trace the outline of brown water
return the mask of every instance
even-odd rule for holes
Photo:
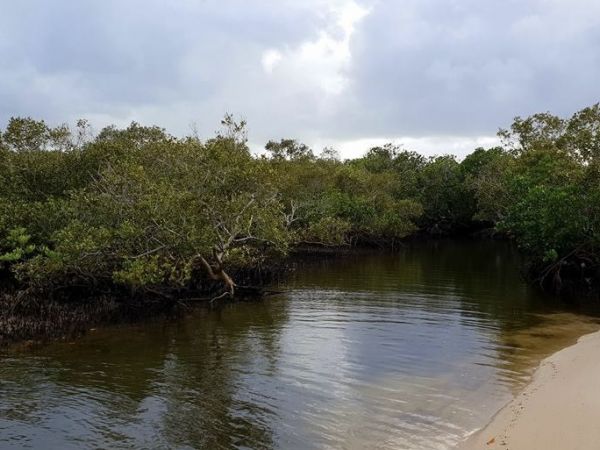
[[[438,242],[413,245],[396,254],[369,253],[343,257],[320,257],[318,261],[301,267],[287,285],[289,293],[260,302],[233,304],[209,311],[196,309],[183,319],[95,330],[77,342],[53,344],[33,351],[0,355],[0,449],[139,448],[241,448],[318,449],[329,448],[449,449],[466,434],[487,422],[497,409],[525,382],[540,359],[577,339],[580,335],[600,328],[593,317],[571,309],[526,287],[519,278],[517,256],[509,244],[489,242]]]

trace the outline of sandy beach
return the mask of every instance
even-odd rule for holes
[[[543,360],[528,386],[497,414],[487,426],[473,435],[457,448],[464,450],[500,449],[505,450],[596,450],[600,448],[600,331],[580,337],[577,343],[558,352]]]

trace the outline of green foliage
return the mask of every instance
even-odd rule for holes
[[[487,149],[477,149],[465,158],[461,164],[465,177],[465,186],[473,195],[476,203],[474,219],[495,223],[503,219],[511,202],[508,185],[506,181],[510,175],[513,168],[515,160],[514,156],[500,147]]]
[[[460,162],[452,156],[424,157],[391,144],[372,148],[363,157],[342,162],[334,149],[325,149],[318,157],[309,147],[291,138],[267,142],[265,156],[253,157],[246,143],[246,123],[227,114],[217,135],[203,142],[196,136],[177,138],[158,127],[146,127],[134,122],[126,128],[107,127],[93,138],[87,121],[79,121],[73,133],[65,126],[53,127],[30,118],[12,118],[0,135],[0,261],[26,285],[115,284],[134,289],[188,286],[209,275],[204,259],[217,268],[248,269],[305,244],[332,246],[364,244],[386,245],[420,230],[445,234],[468,227],[476,221],[485,221],[512,236],[535,265],[545,266],[585,248],[585,264],[600,264],[600,108],[596,104],[565,119],[546,113],[516,119],[509,129],[499,131],[503,147],[476,150]]]
[[[267,166],[251,156],[245,143],[237,138],[242,128],[235,124],[227,124],[237,128],[202,144],[198,140],[172,138],[155,128],[143,128],[134,123],[127,129],[105,131],[99,140],[87,145],[82,158],[92,157],[97,168],[84,187],[62,191],[61,223],[57,223],[43,236],[52,250],[38,255],[30,262],[18,265],[15,269],[22,280],[39,284],[55,279],[82,283],[114,282],[135,287],[162,285],[182,286],[191,281],[193,269],[200,257],[209,258],[215,248],[224,262],[242,267],[254,264],[271,253],[286,253],[289,239],[284,226],[283,211],[276,191],[268,179]],[[120,151],[118,159],[106,151],[107,145]],[[53,198],[39,204],[47,205],[58,200]]]
[[[31,118],[20,118],[12,117],[9,121],[5,131],[0,134],[0,146],[15,152],[35,152],[48,149],[59,150],[67,150],[71,145],[71,133],[69,129],[65,124],[54,128],[49,127],[44,121],[37,121]]]
[[[0,263],[5,262],[12,263],[24,260],[27,257],[33,254],[36,250],[36,246],[30,242],[31,238],[27,233],[25,228],[21,227],[9,230],[8,234],[4,240],[3,240],[1,248],[5,250],[5,253],[0,254]]]
[[[587,239],[588,221],[585,215],[580,213],[585,207],[579,186],[574,185],[556,186],[532,185],[523,177],[516,177],[513,181],[513,188],[515,195],[515,202],[509,209],[508,215],[500,224],[501,228],[506,230],[513,234],[522,248],[530,255],[539,260],[555,259],[566,254]]]
[[[600,161],[600,105],[598,103],[590,107],[585,108],[574,114],[568,122],[566,127],[564,136],[562,139],[564,146],[569,153],[578,156],[583,161],[591,164]]]
[[[517,116],[514,120],[509,130],[502,129],[498,132],[498,136],[502,139],[505,148],[515,153],[520,153],[525,152],[536,145],[552,145],[559,141],[565,130],[566,125],[565,120],[548,113],[538,113],[524,119]]]
[[[600,240],[600,179],[598,169],[598,149],[600,125],[600,117],[598,104],[574,114],[570,119],[562,119],[546,114],[538,114],[526,119],[517,118],[510,132],[502,132],[506,136],[515,137],[511,150],[516,157],[499,174],[502,185],[501,206],[502,213],[499,217],[499,228],[511,234],[527,255],[534,267],[542,267],[560,260],[562,265],[574,264],[580,268],[600,265],[600,253],[598,247]]]
[[[344,245],[348,244],[348,236],[352,228],[351,223],[338,217],[333,217],[323,216],[309,223],[307,227],[301,232],[302,242],[310,244],[327,245]]]
[[[464,170],[453,156],[439,156],[431,159],[419,173],[419,199],[424,209],[423,217],[421,222],[423,226],[428,228],[445,229],[469,224],[475,212],[475,200],[471,192],[466,187]]]
[[[277,159],[295,159],[306,158],[310,159],[314,157],[312,150],[307,146],[292,139],[281,139],[280,142],[270,141],[265,145],[265,148],[272,158]]]
[[[346,245],[359,242],[370,243],[382,243],[406,236],[416,229],[415,222],[422,212],[420,204],[413,198],[415,194],[416,174],[408,168],[418,166],[417,155],[401,151],[389,145],[384,147],[371,149],[365,157],[357,160],[342,162],[326,153],[321,158],[315,158],[309,149],[294,153],[296,157],[274,155],[269,159],[263,159],[273,173],[284,206],[287,227],[296,243],[306,243],[326,245]],[[282,143],[294,143],[295,148],[308,148],[291,140],[282,140]]]

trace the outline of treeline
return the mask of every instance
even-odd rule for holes
[[[126,130],[110,126],[93,135],[87,121],[79,121],[75,130],[27,118],[12,118],[0,135],[0,272],[21,290],[32,289],[51,294],[79,287],[164,295],[221,285],[225,296],[236,292],[236,275],[261,269],[286,256],[290,251],[305,246],[333,247],[363,245],[394,246],[398,241],[416,233],[440,235],[456,233],[485,225],[514,239],[526,255],[532,280],[555,290],[575,285],[593,287],[600,277],[600,108],[597,104],[564,119],[546,113],[516,119],[509,129],[500,131],[502,147],[476,150],[461,161],[452,156],[427,157],[390,145],[372,148],[361,158],[343,161],[329,148],[317,155],[308,147],[290,138],[267,143],[264,156],[252,156],[246,142],[246,124],[226,115],[222,131],[207,141],[194,136],[178,138],[157,127],[145,127],[133,122]]]

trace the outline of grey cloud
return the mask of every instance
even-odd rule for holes
[[[462,0],[458,1],[409,0],[380,3],[365,20],[356,37],[353,76],[356,80],[358,104],[372,112],[369,126],[375,133],[416,134],[421,135],[451,133],[472,134],[491,133],[499,126],[507,124],[513,116],[545,110],[566,114],[599,100],[600,90],[596,81],[600,75],[600,61],[597,50],[600,46],[600,9],[596,1],[497,1]],[[353,130],[362,120],[358,113],[350,122]]]
[[[30,115],[58,122],[87,116],[101,126],[111,122],[122,124],[132,120],[163,125],[176,134],[186,133],[191,122],[197,122],[202,133],[211,133],[226,110],[247,117],[253,142],[289,135],[308,142],[331,142],[383,137],[489,136],[513,117],[547,109],[564,115],[599,100],[600,58],[600,5],[592,0],[402,0],[342,0],[218,1],[214,0],[166,2],[151,0],[82,2],[29,0],[4,4],[0,18],[0,125],[12,115]],[[344,45],[344,12],[359,5],[369,10],[368,14],[355,22],[348,42]],[[265,69],[261,61],[268,50],[277,56],[271,73]]]
[[[0,111],[1,119],[13,114],[50,114],[52,119],[63,119],[59,115],[83,113],[121,114],[123,110],[135,110],[153,105],[163,107],[167,116],[170,105],[179,101],[193,99],[203,102],[219,94],[223,82],[234,74],[243,79],[247,57],[254,55],[257,62],[261,59],[259,50],[273,42],[294,42],[303,38],[314,22],[309,14],[297,14],[292,18],[283,10],[280,15],[265,3],[263,10],[256,10],[243,1],[233,2],[226,8],[218,1],[168,3],[155,1],[63,2],[28,1],[5,5],[0,21],[1,35],[0,55],[3,61],[0,73],[3,83],[2,94],[7,100]],[[76,98],[65,98],[62,106],[58,97],[64,94],[56,84],[63,80]],[[36,109],[28,99],[37,96],[40,104]]]

